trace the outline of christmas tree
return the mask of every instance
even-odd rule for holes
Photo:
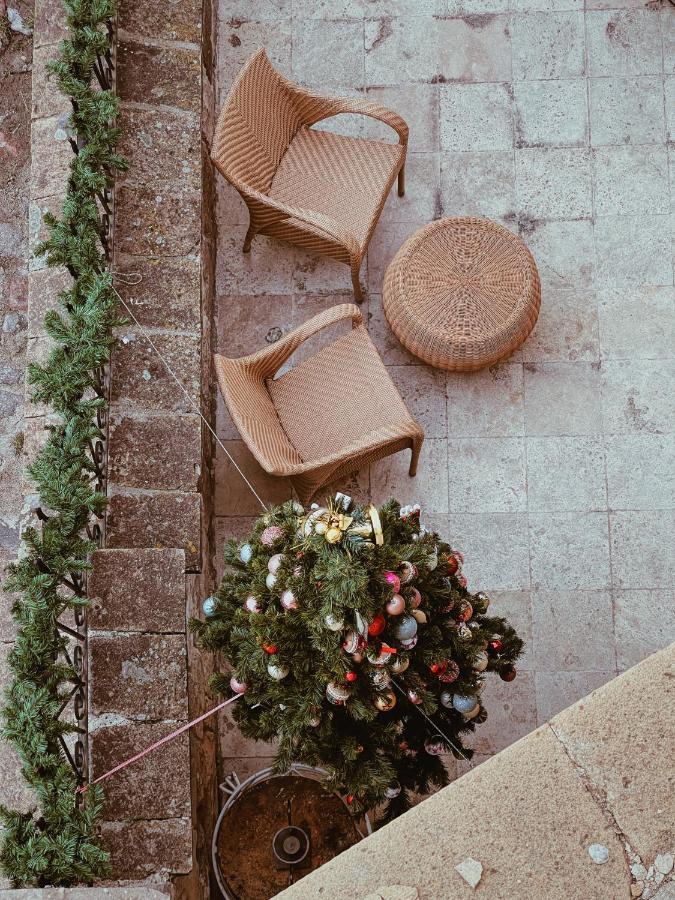
[[[192,622],[204,647],[221,652],[231,671],[213,676],[213,687],[223,694],[242,693],[234,708],[234,717],[245,737],[279,742],[275,768],[283,772],[295,761],[327,769],[329,788],[342,792],[356,813],[386,801],[385,821],[410,807],[411,793],[424,793],[449,781],[440,755],[470,758],[473,751],[464,747],[462,738],[488,717],[480,699],[486,673],[495,672],[508,682],[516,676],[514,664],[523,643],[503,618],[488,616],[489,599],[484,593],[469,594],[462,570],[463,555],[420,525],[419,506],[401,508],[393,499],[382,507],[351,507],[350,499],[339,493],[334,501],[308,511],[291,501],[267,511],[256,523],[246,543],[229,542],[224,553],[228,569],[216,594],[204,602],[205,620]]]

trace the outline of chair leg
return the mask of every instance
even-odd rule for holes
[[[405,194],[405,162],[398,174],[398,196],[402,198]]]
[[[359,268],[352,266],[352,278],[353,288],[355,300],[359,304],[363,302],[363,294],[360,282]]]
[[[243,252],[246,253],[250,252],[251,248],[252,241],[256,234],[256,230],[250,225],[247,232],[244,243],[243,248]]]
[[[412,447],[410,467],[409,470],[409,476],[414,477],[417,473],[417,467],[422,445],[422,440],[414,442]]]

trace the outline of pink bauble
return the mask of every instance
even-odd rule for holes
[[[398,594],[400,590],[401,582],[399,576],[395,573],[391,571],[385,571],[384,574],[384,578],[387,583],[392,587],[394,594]]]
[[[461,573],[459,573],[456,577],[460,587],[465,588],[467,587],[467,580],[465,576]]]
[[[298,565],[294,567],[293,572],[293,577],[298,578],[302,576],[303,569],[302,571],[302,566]]]
[[[257,598],[253,595],[249,595],[246,599],[244,604],[247,611],[252,613],[256,613],[260,612],[260,606]]]
[[[283,530],[278,526],[269,526],[263,530],[260,538],[261,542],[264,546],[271,546],[283,537]]]
[[[240,681],[233,675],[230,680],[230,686],[233,691],[237,694],[241,694],[245,693],[248,688],[247,683]]]
[[[292,591],[287,589],[281,595],[280,602],[284,609],[288,610],[292,610],[297,609],[298,604],[295,596]]]
[[[457,558],[461,564],[463,564],[465,560],[464,554],[460,551],[456,550],[453,550],[454,554]]]
[[[439,680],[445,683],[452,683],[457,679],[460,673],[459,665],[453,660],[447,660],[446,667],[438,676]]]
[[[409,701],[415,705],[421,705],[422,701],[417,692],[413,690],[408,690],[407,694]]]
[[[413,608],[419,607],[422,601],[422,597],[418,589],[413,587],[409,589],[410,597],[410,603]]]
[[[279,553],[273,555],[268,562],[268,571],[273,574],[276,575],[281,564],[283,560],[283,554]]]
[[[394,593],[391,599],[386,603],[386,610],[389,615],[396,616],[402,614],[405,609],[405,599],[398,593]]]

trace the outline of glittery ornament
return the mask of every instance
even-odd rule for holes
[[[230,687],[232,691],[238,694],[244,694],[248,688],[248,684],[244,681],[240,681],[233,675],[230,680]]]
[[[453,660],[448,660],[446,669],[438,675],[439,681],[446,683],[452,683],[459,677],[460,671],[459,665]]]
[[[391,669],[394,674],[401,674],[407,670],[410,664],[409,658],[401,656],[397,656],[394,660],[391,665]]]
[[[398,575],[391,571],[384,571],[384,577],[385,581],[390,585],[394,594],[399,594],[401,586],[401,581]]]
[[[315,728],[319,726],[321,721],[320,717],[316,716],[314,716],[308,722],[309,726]]]
[[[386,604],[386,610],[388,614],[394,616],[401,615],[405,609],[405,600],[399,593],[394,593],[390,600]]]
[[[405,521],[419,518],[421,511],[421,507],[419,503],[405,505],[400,508],[400,518]]]
[[[214,596],[209,596],[204,600],[202,604],[202,608],[203,612],[206,617],[211,617],[215,614],[216,610],[217,600]]]
[[[270,547],[283,538],[283,531],[279,526],[273,525],[264,529],[261,535],[260,540],[263,546]]]
[[[429,667],[430,672],[435,675],[439,675],[447,670],[448,665],[447,661],[433,662]]]
[[[281,594],[280,600],[282,607],[286,610],[293,610],[298,608],[298,602],[292,590],[288,589]]]
[[[499,670],[499,674],[501,679],[506,682],[512,682],[516,677],[517,673],[516,668],[512,665],[508,665]]]
[[[497,638],[492,638],[488,643],[488,652],[496,654],[501,652],[503,647],[503,643],[501,639]]]
[[[246,610],[251,613],[256,613],[260,612],[261,607],[257,598],[253,595],[249,595],[246,599],[244,605]]]
[[[368,626],[367,633],[371,636],[376,636],[382,633],[386,626],[386,622],[384,616],[379,612]]]
[[[243,543],[239,550],[239,556],[240,560],[246,564],[249,563],[253,555],[253,549],[249,543]]]
[[[344,626],[344,621],[331,614],[325,615],[324,621],[328,629],[332,631],[340,631]]]
[[[470,602],[466,600],[462,600],[459,605],[459,607],[455,614],[456,619],[461,622],[466,622],[473,616],[473,608]]]
[[[466,589],[468,583],[466,578],[463,574],[459,573],[456,577],[459,584],[461,588]]]
[[[447,750],[443,741],[439,739],[430,737],[425,740],[424,747],[425,751],[430,755],[435,756],[443,755]]]
[[[422,700],[417,692],[411,689],[412,690],[408,690],[407,695],[409,701],[415,705],[420,705],[422,702]]]
[[[401,570],[401,584],[409,584],[418,574],[417,566],[408,561],[403,561],[400,566]]]
[[[460,567],[460,563],[456,555],[452,554],[447,557],[446,570],[448,575],[453,575],[457,573]]]
[[[439,560],[438,558],[438,554],[435,549],[427,558],[427,567],[429,571],[433,571],[437,568]]]
[[[288,668],[282,665],[278,665],[270,663],[267,667],[267,670],[270,676],[275,680],[282,680],[287,676],[289,672]]]
[[[325,536],[327,542],[331,544],[336,544],[341,540],[343,532],[337,527],[332,526],[326,531]]]
[[[368,661],[375,666],[384,666],[391,660],[392,653],[381,649],[379,653],[369,649],[366,654]]]
[[[386,789],[384,795],[386,799],[393,799],[397,797],[401,792],[401,786],[399,782],[395,781],[390,784]]]
[[[486,612],[489,607],[490,603],[490,598],[483,592],[478,592],[475,596],[475,601],[477,601],[480,606],[482,612]]]
[[[380,689],[387,687],[391,681],[391,676],[387,670],[382,668],[370,673],[370,679],[374,686]]]
[[[411,605],[416,610],[420,605],[422,601],[422,596],[417,588],[413,587],[409,589],[409,601]]]
[[[427,615],[423,610],[419,609],[414,609],[411,614],[412,616],[418,624],[427,624]]]
[[[478,703],[476,697],[472,695],[468,695],[454,694],[452,700],[452,705],[457,712],[464,714],[471,712]]]
[[[349,697],[349,690],[343,685],[338,684],[334,682],[329,682],[326,687],[326,696],[330,703],[334,705],[344,705]]]
[[[278,647],[274,644],[263,644],[262,647],[266,653],[270,654],[270,655],[274,654],[278,651]]]
[[[466,641],[471,639],[472,635],[471,629],[464,623],[460,623],[460,624],[457,630],[458,637],[462,640]]]
[[[412,616],[406,615],[396,622],[394,629],[394,636],[400,641],[404,641],[411,640],[417,633],[418,625],[416,620]]]
[[[328,524],[323,521],[318,521],[314,527],[315,532],[320,535],[325,535],[328,530]]]
[[[346,681],[351,683],[356,681],[358,677],[358,675],[355,671],[351,670],[353,671],[348,671],[345,676]]]
[[[276,575],[281,564],[284,558],[284,555],[280,553],[277,553],[270,558],[268,562],[268,571],[273,574]]]
[[[417,634],[409,640],[400,641],[400,647],[406,650],[410,650],[414,649],[417,644],[418,640]]]
[[[440,703],[445,707],[450,709],[453,705],[453,694],[449,691],[443,691],[440,695]]]
[[[396,704],[396,696],[390,689],[379,694],[375,697],[374,704],[379,711],[386,712],[392,710]]]
[[[360,645],[360,636],[354,631],[351,630],[346,632],[342,645],[343,650],[348,654],[352,654],[356,653]]]
[[[480,651],[476,656],[473,665],[474,669],[479,672],[483,672],[487,668],[489,660],[487,653],[484,651]]]
[[[273,589],[275,585],[277,580],[277,576],[272,573],[268,573],[266,577],[266,585],[269,590]]]

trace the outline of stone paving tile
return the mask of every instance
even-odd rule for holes
[[[460,514],[453,511],[444,521],[433,520],[433,527],[446,535],[452,544],[463,551],[466,559],[463,569],[472,590],[522,591],[530,588],[528,548],[529,544],[527,518],[525,514],[500,513],[480,514]]]
[[[609,509],[630,509],[635,510],[666,509],[675,507],[675,445],[670,435],[638,433],[606,436],[607,490]]]
[[[584,149],[517,149],[515,156],[515,180],[517,212],[537,218],[548,216],[555,218],[580,218],[592,215],[591,161],[589,152]]]
[[[488,712],[488,720],[467,741],[467,745],[472,747],[479,753],[497,753],[531,731],[536,727],[536,705],[534,676],[531,672],[521,671],[513,682],[507,684],[498,678],[488,678],[483,695],[483,701]]]
[[[586,82],[582,78],[565,80],[517,82],[514,86],[515,102],[515,147],[573,147],[584,146],[588,143],[589,132]]]
[[[289,77],[291,73],[291,18],[257,21],[247,21],[234,15],[223,24],[218,43],[218,85],[219,103],[224,102],[233,81],[244,63],[251,54],[260,47],[264,47],[273,65]]]
[[[596,257],[595,284],[609,287],[635,285],[673,285],[673,267],[671,251],[671,238],[669,232],[669,220],[668,216],[645,215],[640,217],[616,216],[595,218],[594,230]]]
[[[545,362],[524,364],[524,401],[526,433],[530,435],[578,435],[599,433],[602,429],[600,413],[601,407],[599,391],[600,385],[600,374],[597,364],[585,362]]]
[[[509,84],[474,84],[440,85],[440,141],[442,150],[454,152],[495,151],[510,150],[513,145],[512,90]]]
[[[484,15],[474,14],[465,18],[457,17],[438,20],[437,29],[439,49],[439,60],[438,75],[443,82],[499,82],[510,81],[512,72],[509,16],[491,13]]]
[[[418,468],[418,473],[414,478],[408,475],[410,459],[409,451],[402,451],[377,462],[371,466],[370,477],[373,503],[381,503],[394,496],[403,504],[418,502],[431,514],[448,513],[448,483],[446,442],[441,439],[427,439],[422,446]],[[434,478],[429,480],[428,473],[434,471]]]
[[[537,12],[512,17],[511,24],[514,81],[538,79],[553,79],[572,78],[584,75],[585,68],[584,57],[584,17],[582,12],[567,11],[563,12]]]
[[[540,311],[539,318],[533,331],[523,345],[522,350],[524,362],[557,361],[599,360],[598,311],[594,296],[588,292],[550,288],[544,290],[545,301]]]
[[[418,84],[411,83],[392,86],[372,86],[367,88],[367,100],[397,111],[405,120],[409,128],[409,146],[412,151],[418,153],[435,151],[439,150],[439,97],[438,86],[433,84]],[[368,117],[365,122],[365,136],[378,137],[391,140],[394,133],[389,128]]]
[[[520,234],[528,245],[535,258],[542,282],[546,290],[549,285],[564,288],[587,287],[591,285],[596,265],[595,249],[593,235],[593,225],[591,219],[571,220],[534,220],[524,217],[520,222]]]
[[[592,153],[593,164],[595,213],[599,215],[665,214],[669,213],[668,161],[666,148],[657,146],[598,147]]]
[[[542,591],[533,596],[532,626],[535,668],[537,672],[588,671],[610,671],[616,668],[613,628],[612,599],[609,591],[595,590],[591,591],[562,589],[554,591]]]
[[[672,537],[675,526],[675,511],[671,510],[621,511],[610,513],[610,528],[613,586],[619,588],[659,588],[670,590],[675,580],[675,562],[672,551]]]
[[[672,389],[675,366],[675,360],[609,360],[602,363],[602,416],[605,434],[622,434],[634,432],[645,432],[655,434],[672,433],[673,419],[675,412],[675,396]]]
[[[606,509],[607,504],[607,493],[605,485],[605,461],[603,440],[600,436],[571,437],[530,437],[526,438],[528,509],[532,512],[562,512]]]
[[[513,151],[505,151],[497,153],[485,152],[445,153],[441,155],[440,168],[440,201],[442,213],[447,216],[472,215],[501,219],[512,216],[515,206],[515,176]]]
[[[665,131],[663,79],[655,76],[627,77],[589,78],[589,91],[591,142],[592,146],[655,143],[663,143]]]
[[[614,625],[618,668],[622,670],[635,665],[658,649],[665,647],[675,640],[675,592],[671,590],[645,591],[637,590],[615,590],[613,594],[614,612]]]
[[[408,153],[406,161],[406,192],[404,197],[399,197],[396,187],[391,190],[384,207],[381,219],[382,224],[406,222],[410,221],[415,222],[437,218],[440,213],[440,161],[438,153]]]
[[[565,589],[590,590],[607,588],[610,584],[610,572],[607,512],[586,512],[529,513],[531,579],[533,589]]]
[[[504,512],[523,512],[527,509],[524,440],[518,437],[498,438],[457,439],[448,439],[449,488],[453,512],[474,512],[481,513]]]
[[[586,27],[588,56],[590,63],[589,75],[594,76],[619,75],[623,76],[660,74],[662,67],[660,47],[661,41],[659,9],[648,8],[623,11],[589,11],[586,15]]]
[[[523,370],[520,364],[504,363],[473,373],[447,373],[448,423],[448,434],[450,438],[467,437],[504,437],[524,434],[523,389]]]
[[[437,58],[438,34],[434,20],[426,16],[404,16],[393,18],[385,15],[378,19],[368,18],[365,23],[365,80],[367,85],[389,85],[401,82],[427,82],[435,79],[438,65]]]
[[[666,133],[666,139],[670,142],[675,141],[675,76],[669,75],[664,79],[665,101]]]
[[[447,434],[445,380],[445,373],[428,366],[390,366],[389,372],[401,394],[406,398],[406,404],[413,416],[423,428],[427,438],[445,438]]]
[[[535,686],[537,710],[537,724],[541,725],[547,722],[555,715],[582,697],[584,697],[610,680],[618,673],[612,668],[605,671],[592,672],[578,671],[548,672],[544,671],[537,671],[535,675]]]
[[[531,671],[534,667],[532,637],[532,605],[531,596],[528,591],[490,591],[490,615],[503,616],[508,619],[524,642],[523,652],[517,663],[518,671]]]
[[[607,290],[598,293],[598,318],[602,357],[608,359],[630,359],[667,357],[672,354],[675,343],[675,289],[670,287],[640,287],[629,290]]]
[[[331,28],[326,28],[324,21],[293,19],[293,40],[292,73],[293,79],[326,92],[326,88],[348,86],[357,87],[362,86],[364,81],[364,56],[363,27],[362,23],[345,20],[331,22]]]

